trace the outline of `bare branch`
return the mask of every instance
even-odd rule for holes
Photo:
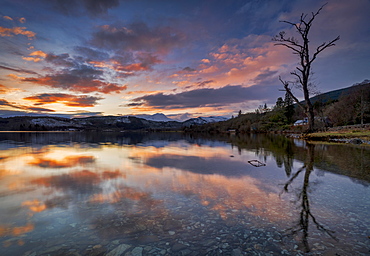
[[[312,59],[310,60],[310,64],[311,63],[315,60],[319,53],[320,53],[327,48],[333,46],[335,46],[335,42],[339,40],[340,38],[340,36],[337,36],[337,37],[328,43],[324,42],[324,43],[317,47],[316,51],[313,55]]]
[[[284,86],[284,89],[293,99],[304,111],[305,109],[305,108],[300,102],[294,95],[289,87],[289,82],[285,81],[282,80],[280,76],[279,75],[279,79]]]
[[[290,49],[295,53],[293,54],[300,54],[301,52],[301,51],[286,43],[277,43],[274,45],[281,45],[286,47]]]
[[[299,81],[300,85],[301,84],[303,83],[302,78],[299,74],[296,73],[296,71],[292,71],[294,72],[289,73],[297,77]]]

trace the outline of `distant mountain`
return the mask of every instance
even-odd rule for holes
[[[151,121],[163,122],[176,121],[172,119],[167,117],[167,116],[161,113],[155,113],[157,114],[149,115],[142,114],[133,116],[136,117]]]
[[[200,125],[204,124],[211,123],[219,122],[228,120],[227,118],[218,116],[211,116],[209,117],[201,117],[189,119],[184,122],[184,126],[189,127],[187,126],[194,125]]]
[[[143,117],[129,116],[95,116],[83,118],[74,118],[74,119],[46,116],[21,116],[4,118],[0,118],[0,130],[5,131],[48,131],[73,130],[96,131],[117,131],[150,130],[180,130],[184,127],[201,124],[222,121],[226,120],[226,118],[220,117],[201,117],[190,119],[184,122],[178,122],[166,117],[164,114],[156,114]]]

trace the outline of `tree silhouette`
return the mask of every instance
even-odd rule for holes
[[[309,19],[307,14],[302,14],[299,21],[300,22],[280,21],[293,26],[298,33],[301,41],[294,37],[288,37],[284,31],[281,32],[272,39],[277,42],[275,45],[281,45],[286,47],[293,51],[293,54],[297,54],[299,57],[299,64],[294,71],[289,74],[294,76],[296,80],[292,82],[283,80],[280,76],[279,79],[284,86],[284,90],[291,96],[298,105],[304,109],[308,118],[308,132],[312,132],[314,129],[314,113],[313,106],[310,100],[310,89],[312,89],[312,85],[310,82],[310,77],[312,73],[312,65],[319,54],[329,47],[334,46],[335,42],[339,40],[339,36],[329,42],[325,42],[318,46],[311,56],[310,47],[309,33],[315,19],[325,5],[322,5],[315,14],[312,12]],[[300,103],[297,97],[293,94],[291,84],[299,86],[302,90],[304,95],[304,104]]]

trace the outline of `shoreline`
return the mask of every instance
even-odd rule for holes
[[[370,127],[360,128],[353,128],[347,127],[349,128],[345,128],[325,131],[323,132],[318,132],[307,134],[301,134],[300,138],[309,141],[323,142],[344,143],[359,145],[361,144],[370,145]]]

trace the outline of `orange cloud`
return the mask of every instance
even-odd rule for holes
[[[5,86],[1,84],[0,85],[0,94],[4,94],[8,93],[9,89]]]
[[[142,71],[150,69],[148,68],[150,67],[146,66],[142,63],[133,63],[133,64],[118,66],[117,69],[119,71]]]
[[[22,105],[16,104],[18,103],[10,102],[4,99],[0,99],[0,107],[11,108],[26,110],[36,112],[54,112],[54,110],[45,108],[28,106]]]
[[[200,76],[205,80],[212,80],[215,82],[209,87],[218,88],[227,84],[242,85],[246,87],[272,80],[277,80],[277,71],[283,72],[291,67],[286,67],[286,63],[293,63],[294,57],[289,53],[287,49],[282,49],[275,46],[270,37],[261,35],[251,35],[241,39],[233,39],[228,41],[223,45],[214,51],[209,53],[208,58],[201,59],[199,65],[190,73],[175,72],[176,80],[174,84],[181,86],[194,84]]]
[[[104,68],[108,68],[120,73],[123,72],[123,74],[127,76],[132,75],[136,72],[141,71],[146,71],[151,69],[151,66],[157,63],[160,63],[161,61],[155,57],[151,56],[138,56],[137,58],[139,62],[128,64],[123,64],[118,61],[114,60],[106,61],[105,62],[101,61],[93,61],[88,62],[96,67]]]
[[[27,27],[20,27],[8,28],[0,27],[0,36],[7,37],[11,37],[14,35],[24,35],[31,39],[35,37],[36,33],[35,33],[31,31],[27,31],[26,28]]]
[[[55,103],[61,103],[67,106],[74,107],[92,107],[96,105],[98,100],[103,99],[100,97],[89,96],[83,95],[79,95],[81,96],[76,95],[64,94],[60,93],[50,94],[44,93],[46,94],[41,94],[24,98],[26,100],[28,100],[36,102],[36,105],[41,105]]]
[[[47,55],[47,54],[42,51],[38,50],[40,51],[35,51],[29,54],[31,56],[29,57],[23,57],[21,58],[27,61],[39,62],[40,61],[44,59]]]
[[[56,74],[54,75],[48,75],[43,77],[21,78],[21,81],[26,82],[30,82],[42,85],[46,85],[55,88],[61,88],[84,93],[101,92],[106,94],[113,93],[119,93],[122,91],[127,89],[127,86],[120,86],[116,84],[110,83],[95,79],[92,79],[88,77],[79,77],[73,74]],[[14,78],[19,78],[18,76]]]
[[[13,19],[11,17],[7,16],[3,16],[4,19],[8,20],[13,21]]]

